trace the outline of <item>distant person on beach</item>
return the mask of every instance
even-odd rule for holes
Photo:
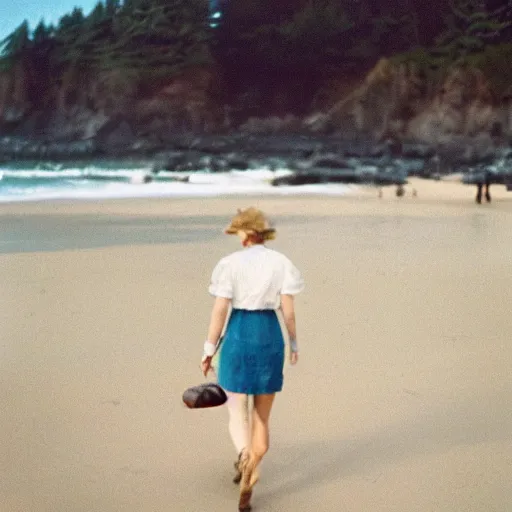
[[[491,178],[491,174],[486,170],[484,177],[484,181],[477,182],[477,194],[475,199],[478,204],[481,204],[482,200],[482,193],[485,185],[485,197],[487,202],[491,202],[490,190]]]
[[[228,393],[229,431],[238,455],[235,467],[238,472],[235,482],[240,482],[239,511],[249,510],[253,487],[258,479],[258,467],[269,446],[269,419],[276,392],[282,391],[285,350],[284,336],[276,313],[281,310],[289,340],[290,364],[297,364],[298,351],[294,304],[294,296],[303,290],[304,284],[300,272],[286,256],[265,246],[265,242],[275,238],[275,232],[261,211],[254,207],[239,211],[225,231],[226,234],[237,234],[244,248],[222,258],[213,270],[209,291],[215,298],[202,361],[202,370],[205,376],[211,368],[213,356],[219,348],[219,361],[217,373],[218,383]],[[231,306],[231,312],[220,347],[217,346]],[[249,397],[252,397],[253,407],[249,409]]]

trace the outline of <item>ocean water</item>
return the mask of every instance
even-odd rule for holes
[[[234,170],[213,173],[202,170],[182,172],[161,171],[153,174],[150,165],[138,164],[117,164],[96,162],[88,164],[28,164],[24,163],[4,165],[0,165],[0,203],[27,201],[67,199],[95,199],[159,197],[210,197],[228,195],[298,195],[302,194],[341,195],[348,194],[355,187],[342,184],[327,184],[275,187],[271,185],[271,179],[291,173],[288,169],[271,170],[265,167],[242,171]]]

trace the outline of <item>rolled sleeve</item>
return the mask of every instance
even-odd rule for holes
[[[233,295],[233,288],[231,272],[229,266],[225,260],[221,260],[214,269],[212,273],[209,289],[209,292],[212,296],[232,299]]]
[[[304,281],[299,270],[295,266],[291,261],[285,260],[284,276],[282,288],[280,293],[287,295],[295,295],[301,292],[304,288]]]

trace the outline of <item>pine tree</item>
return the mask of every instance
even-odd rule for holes
[[[172,4],[165,0],[133,0],[129,4],[125,4],[121,9],[116,31],[116,39],[102,52],[102,64],[105,68],[114,69],[121,68],[143,73],[149,78],[156,78],[172,73],[184,66],[196,63],[200,64],[209,62],[208,44],[210,35],[208,24],[208,0],[175,0]]]
[[[105,4],[105,8],[106,16],[110,18],[113,18],[120,10],[121,5],[119,0],[106,0]]]
[[[507,12],[507,8],[512,4],[509,2],[493,9],[489,9],[485,0],[449,0],[451,11],[446,20],[447,29],[437,38],[437,45],[440,52],[447,55],[450,59],[455,60],[463,58],[473,53],[481,51],[488,45],[498,41],[501,34],[512,25],[510,19],[503,18],[503,14]]]
[[[27,59],[32,43],[30,36],[30,28],[27,20],[25,20],[9,35],[0,42],[0,71],[6,71],[11,69],[15,64]]]

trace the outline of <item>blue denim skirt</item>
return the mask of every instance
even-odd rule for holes
[[[217,375],[219,385],[227,391],[252,395],[277,393],[282,390],[283,384],[284,350],[284,338],[275,310],[259,310],[253,311],[238,309],[233,309],[228,323],[223,341],[220,348]]]

